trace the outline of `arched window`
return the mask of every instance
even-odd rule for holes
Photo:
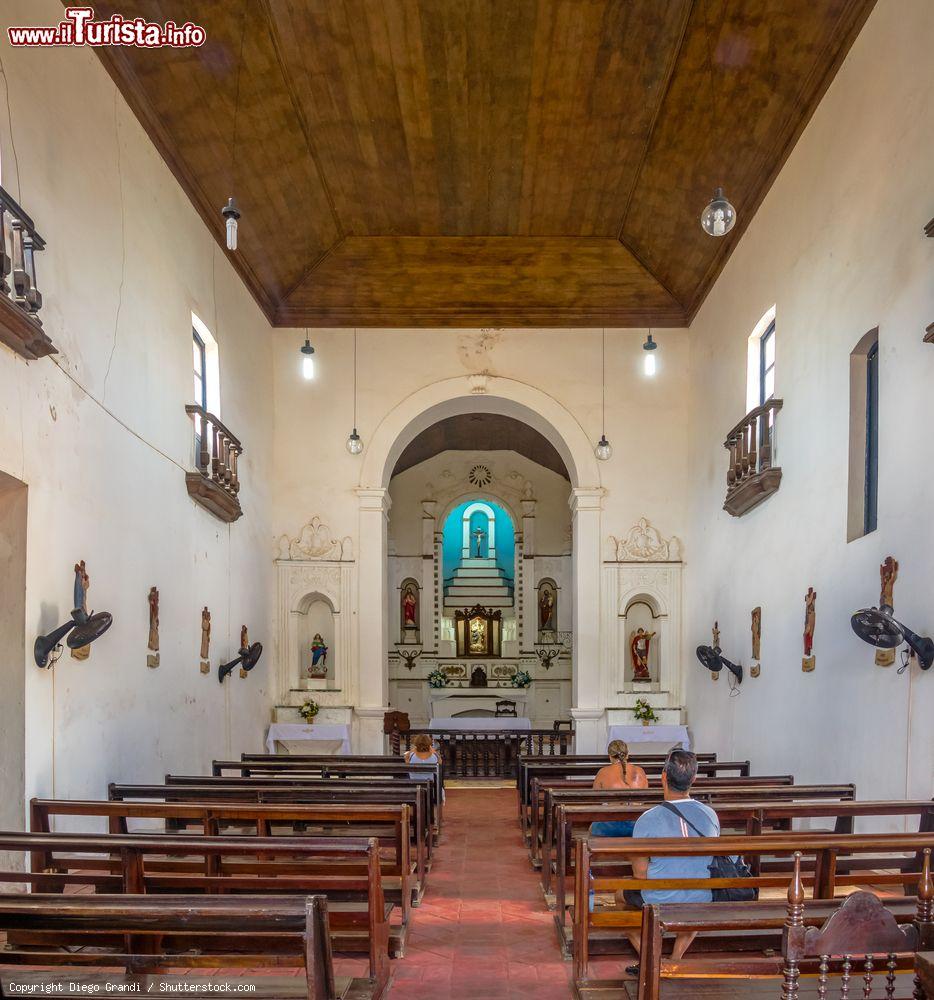
[[[852,351],[850,357],[849,456],[847,523],[847,540],[851,541],[874,531],[877,526],[878,502],[879,369],[879,332],[877,327],[865,334]]]

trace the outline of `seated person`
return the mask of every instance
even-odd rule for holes
[[[695,836],[716,837],[720,835],[720,825],[716,812],[707,805],[691,798],[689,792],[697,773],[697,760],[693,753],[682,750],[673,750],[666,761],[661,778],[665,802],[648,810],[636,821],[632,835],[636,838],[671,838]],[[642,879],[710,878],[711,856],[687,857],[643,857],[631,857],[634,877]],[[677,902],[712,902],[711,890],[668,889],[662,890],[624,891],[625,904],[640,908],[645,904]],[[676,936],[672,957],[676,960],[683,956],[695,935],[690,933]],[[638,953],[641,944],[639,931],[628,931],[627,935]]]
[[[612,740],[607,748],[610,764],[598,770],[593,785],[593,789],[641,789],[648,788],[648,780],[645,772],[641,767],[628,763],[629,751],[628,745],[620,740]],[[611,837],[623,837],[632,836],[634,823],[630,821],[617,821],[613,822],[598,822],[591,825],[590,834],[594,836]]]
[[[409,763],[422,763],[426,764],[439,763],[440,758],[433,745],[432,737],[428,734],[420,733],[413,738],[413,747],[404,753],[404,760]],[[411,772],[409,777],[421,777],[424,773],[416,772]],[[444,798],[444,792],[442,788],[442,801]]]

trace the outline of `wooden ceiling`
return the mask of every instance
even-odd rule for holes
[[[101,49],[99,55],[207,224],[223,244],[220,208],[233,193],[243,213],[235,264],[272,323],[285,326],[680,326],[690,321],[765,194],[874,4],[874,0],[123,0],[95,4],[96,14],[201,23],[208,39],[201,49]],[[701,231],[699,215],[717,185],[722,185],[739,211],[736,230],[721,240]]]

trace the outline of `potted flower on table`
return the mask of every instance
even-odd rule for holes
[[[432,688],[443,688],[447,686],[448,680],[447,676],[441,669],[437,668],[429,673],[427,677],[428,684]]]
[[[299,709],[300,714],[309,726],[313,723],[320,710],[320,706],[314,700],[310,699],[303,703]]]
[[[524,689],[530,687],[532,682],[532,678],[529,672],[525,670],[517,670],[512,679],[512,683],[514,687]]]
[[[648,702],[641,698],[636,701],[632,711],[638,721],[642,722],[643,728],[651,724],[659,721],[659,717]]]

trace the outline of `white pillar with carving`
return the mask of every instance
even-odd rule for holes
[[[357,698],[354,749],[357,753],[374,754],[383,753],[382,717],[388,708],[388,690],[389,604],[386,566],[387,559],[388,517],[391,500],[387,488],[361,489],[356,490],[359,502],[358,645]]]
[[[536,580],[534,570],[534,558],[536,549],[535,532],[535,520],[536,500],[524,498],[521,502],[522,514],[522,537],[523,541],[522,556],[525,561],[522,576],[522,591],[518,598],[522,601],[523,635],[519,635],[521,651],[530,651],[537,639],[538,614],[536,595]]]
[[[569,501],[572,513],[573,539],[573,674],[572,687],[573,707],[570,714],[575,721],[576,753],[591,754],[605,750],[606,728],[600,650],[601,611],[601,512],[604,489],[598,488],[573,488]]]

